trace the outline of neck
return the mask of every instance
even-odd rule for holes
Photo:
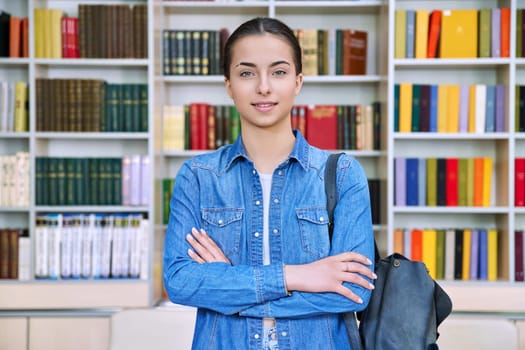
[[[271,174],[279,164],[285,160],[291,152],[295,143],[295,138],[292,132],[291,128],[280,128],[280,130],[253,128],[241,128],[242,132],[243,143],[249,157],[254,163],[256,168],[260,173]]]

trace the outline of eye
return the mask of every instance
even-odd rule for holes
[[[253,75],[254,74],[250,71],[243,71],[240,73],[240,77],[249,77]]]
[[[287,71],[280,69],[277,70],[273,72],[275,73],[272,74],[279,76],[286,75],[287,73]]]

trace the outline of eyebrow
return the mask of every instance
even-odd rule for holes
[[[272,62],[270,65],[270,67],[279,66],[277,65],[284,64],[289,65],[291,64],[287,61],[283,60],[279,60],[279,61]],[[241,62],[235,66],[235,68],[241,66],[256,67],[256,64],[249,62]]]

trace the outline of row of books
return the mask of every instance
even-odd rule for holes
[[[146,132],[148,128],[148,84],[121,84],[109,83],[103,80],[93,79],[57,79],[37,78],[36,83],[36,125],[37,131],[99,132]]]
[[[13,279],[28,280],[30,275],[29,269],[30,247],[30,243],[27,229],[19,228],[0,228],[0,279]]]
[[[126,155],[121,158],[76,158],[54,157],[35,157],[35,174],[36,188],[35,197],[36,205],[108,205],[141,206],[148,205],[149,201],[150,161],[147,155],[132,154]]]
[[[480,9],[460,9],[444,10],[438,9],[430,11],[423,9],[399,9],[395,10],[395,49],[394,54],[395,58],[414,58],[418,59],[431,58],[466,58],[509,57],[510,51],[510,8],[484,8]]]
[[[149,275],[149,236],[148,232],[149,220],[144,218],[141,214],[63,214],[51,213],[37,215],[34,239],[35,243],[34,261],[35,265],[35,278],[42,279],[107,279],[134,278],[147,279]]]
[[[489,85],[477,84],[473,85],[443,84],[437,85],[406,83],[395,84],[394,95],[394,132],[429,132],[452,133],[473,133],[502,132],[506,130],[505,111],[507,96],[504,85]]]
[[[378,179],[368,179],[368,184],[370,196],[371,208],[371,215],[373,224],[379,224],[381,221],[381,212],[380,208],[381,204],[381,181]],[[162,221],[164,225],[168,224],[170,212],[170,200],[171,200],[174,183],[174,178],[165,178],[161,180],[162,196],[162,201],[161,205],[162,211]]]
[[[440,280],[478,280],[497,281],[501,267],[498,259],[499,255],[498,238],[500,234],[496,228],[454,228],[438,229],[400,228],[394,230],[394,251],[414,260],[423,262],[426,266],[431,277]]]
[[[303,51],[303,74],[308,75],[363,75],[367,74],[368,31],[349,29],[336,29],[298,28],[300,29],[293,29]]]
[[[28,18],[15,16],[10,13],[0,9],[0,57],[9,57],[14,58],[27,57],[29,56],[28,41]]]
[[[515,206],[520,207],[525,207],[525,158],[515,158],[515,165],[514,169],[515,173],[514,175],[515,187],[514,185],[515,191]]]
[[[35,8],[34,14],[35,58],[148,58],[147,17],[147,5],[143,4],[126,5],[122,4],[104,5],[78,4],[78,17],[68,16],[60,9]]]
[[[0,207],[24,207],[29,206],[30,199],[30,167],[29,152],[19,152],[9,155],[0,155]]]
[[[396,157],[394,161],[394,202],[396,206],[465,206],[488,207],[493,205],[493,160],[489,157],[463,158],[418,158]]]
[[[20,81],[16,82],[0,81],[0,131],[15,132],[25,132],[29,130],[29,117],[28,84],[25,82]]]

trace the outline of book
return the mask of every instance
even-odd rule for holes
[[[307,110],[306,117],[307,130],[306,131],[306,138],[311,145],[324,149],[331,150],[337,149],[337,105],[310,105]]]
[[[472,9],[455,9],[451,10],[443,10],[442,15],[440,43],[440,58],[476,58],[478,55],[478,10]]]
[[[514,280],[518,282],[524,281],[524,260],[523,249],[524,243],[523,230],[516,230],[514,238],[515,256],[514,263],[515,267]]]
[[[406,166],[406,158],[400,157],[396,157],[394,160],[395,163],[394,168],[394,175],[395,187],[394,191],[395,195],[395,206],[406,206],[407,204],[406,195],[407,191],[406,190],[407,179],[406,175],[407,171]]]
[[[479,19],[479,29],[478,38],[479,42],[478,47],[478,57],[482,58],[486,58],[491,57],[491,23],[492,19],[491,14],[491,8],[483,8],[479,10],[478,21]]]
[[[510,57],[510,7],[501,7],[500,10],[500,51],[501,57]]]
[[[492,206],[492,175],[493,169],[492,162],[492,158],[486,156],[483,160],[483,187],[482,206],[487,207]]]
[[[410,247],[411,253],[411,259],[414,261],[422,261],[423,263],[423,230],[419,229],[412,229],[411,232],[411,249]]]
[[[406,11],[406,58],[415,58],[415,37],[416,15],[416,11],[410,9]]]
[[[434,229],[424,229],[422,232],[422,261],[426,266],[429,274],[433,279],[437,279],[437,231]]]
[[[447,158],[446,161],[446,186],[445,184],[446,190],[446,206],[458,206],[458,158]]]
[[[426,205],[429,206],[437,206],[437,159],[432,157],[427,159],[427,164],[426,168],[427,168],[426,174],[427,174],[426,182],[427,186]]]
[[[489,281],[496,281],[498,277],[498,260],[499,256],[498,249],[499,249],[498,244],[498,231],[495,229],[488,229],[487,237],[488,253],[488,264],[487,262],[488,268],[487,267],[488,273],[487,273]]]
[[[368,35],[368,31],[346,29],[348,30],[344,30],[343,37],[343,72],[344,75],[363,75],[367,74]]]
[[[415,58],[427,58],[428,44],[429,19],[429,10],[419,9],[416,12],[416,18],[415,41]]]
[[[400,83],[399,86],[399,122],[399,132],[412,132],[412,99],[413,85],[410,83]]]
[[[487,280],[488,276],[488,242],[487,229],[479,229],[479,265],[478,278],[481,280]]]
[[[405,178],[406,184],[405,186],[406,190],[406,206],[418,206],[419,193],[418,195],[419,185],[418,183],[419,177],[418,173],[419,169],[419,158],[406,158],[405,161],[406,174]]]
[[[394,31],[395,45],[394,58],[406,58],[406,10],[402,9],[395,9],[395,26]]]
[[[515,182],[514,187],[515,195],[514,193],[515,202],[515,206],[520,207],[525,207],[525,158],[515,158],[515,172],[514,180]]]
[[[431,11],[429,19],[429,30],[428,39],[427,58],[438,58],[438,46],[440,38],[441,28],[441,20],[442,10],[437,9]]]
[[[447,280],[455,280],[455,265],[456,243],[456,231],[453,229],[446,229],[445,234],[445,256],[444,279]]]
[[[463,232],[463,237],[462,246],[463,244],[462,253],[462,259],[461,265],[462,267],[461,278],[464,282],[470,279],[470,268],[472,249],[471,243],[472,237],[472,229],[464,229]]]
[[[469,280],[477,280],[479,276],[479,239],[479,230],[475,229],[471,229],[471,238],[470,261],[470,273]]]

